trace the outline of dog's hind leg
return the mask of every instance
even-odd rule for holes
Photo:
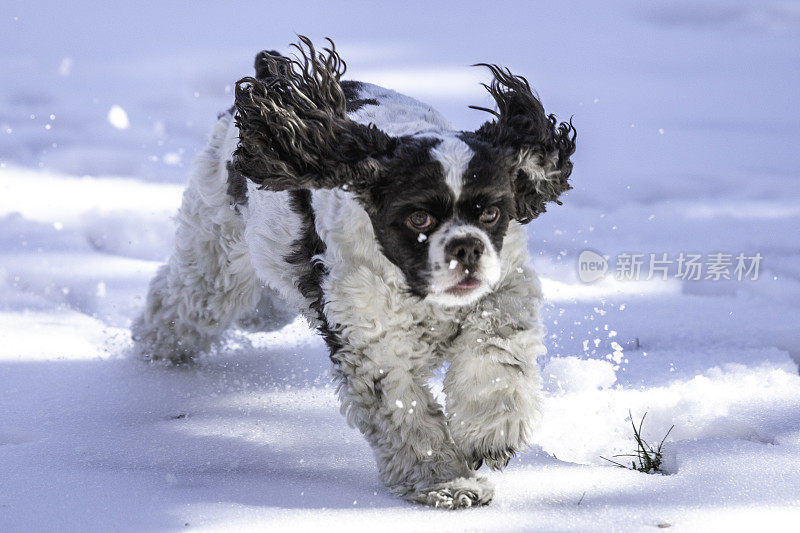
[[[198,157],[177,218],[178,225],[173,252],[168,263],[160,268],[150,285],[144,312],[132,327],[132,336],[140,353],[148,359],[167,359],[176,363],[188,362],[195,354],[207,350],[236,318],[255,307],[260,295],[260,287],[251,264],[249,252],[243,237],[244,225],[240,215],[231,208],[231,198],[227,193],[227,172],[224,165],[226,139],[229,135],[231,118],[229,114],[220,119],[204,152]]]
[[[245,330],[252,331],[275,331],[292,322],[298,314],[281,296],[277,291],[269,287],[264,287],[260,292],[260,297],[255,307],[251,312],[247,312],[240,317],[237,322],[238,326]]]

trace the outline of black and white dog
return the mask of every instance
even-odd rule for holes
[[[263,52],[256,58],[256,75],[237,82],[234,108],[221,116],[196,164],[182,203],[173,255],[152,281],[143,315],[133,326],[133,337],[144,356],[182,362],[209,348],[234,321],[257,308],[277,318],[280,299],[319,329],[328,344],[343,412],[372,445],[382,479],[392,492],[411,501],[452,509],[490,502],[494,492],[490,482],[474,473],[484,463],[499,470],[530,441],[540,402],[537,357],[545,353],[539,314],[541,295],[538,279],[529,266],[524,225],[538,216],[567,189],[575,143],[575,128],[548,115],[524,78],[489,64],[494,80],[486,87],[497,104],[493,119],[474,132],[457,131],[432,107],[393,91],[361,82],[339,81],[346,67],[332,45],[321,53],[303,36],[294,61],[273,52]],[[426,381],[444,361],[450,362],[444,381],[446,411],[433,398]]]

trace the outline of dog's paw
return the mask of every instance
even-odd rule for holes
[[[519,413],[507,412],[504,417],[496,417],[492,419],[475,416],[467,420],[461,420],[458,424],[450,423],[451,436],[472,470],[477,470],[484,464],[493,470],[502,470],[518,452],[524,451],[527,447],[532,429],[531,419]]]
[[[485,450],[480,452],[475,450],[465,453],[470,469],[477,470],[484,464],[493,470],[501,470],[506,467],[511,459],[517,453],[513,448],[495,449]]]
[[[466,478],[462,477],[421,490],[409,496],[410,500],[421,504],[444,509],[461,509],[488,504],[492,500],[494,493],[493,485],[484,477],[474,477]]]

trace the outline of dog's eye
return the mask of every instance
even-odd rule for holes
[[[423,211],[416,211],[409,216],[406,221],[406,225],[411,229],[417,231],[423,231],[429,229],[433,225],[434,221],[433,217],[429,214]]]
[[[495,224],[499,218],[500,213],[500,209],[495,206],[489,206],[483,210],[480,216],[480,221],[482,224],[490,226]]]

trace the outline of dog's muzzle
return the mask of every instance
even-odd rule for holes
[[[478,266],[480,260],[485,250],[485,246],[482,240],[473,236],[466,236],[453,239],[445,245],[445,260],[449,265],[454,261],[461,265],[466,273],[475,272]]]

